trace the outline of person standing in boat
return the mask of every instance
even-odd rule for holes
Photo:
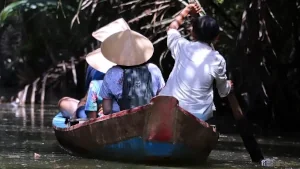
[[[216,85],[220,96],[225,97],[230,93],[232,84],[230,80],[227,80],[226,71],[226,62],[222,55],[211,47],[210,44],[214,42],[218,36],[219,32],[219,27],[215,19],[209,16],[196,17],[193,21],[191,34],[194,41],[190,41],[181,36],[180,32],[178,30],[179,26],[183,23],[185,17],[189,14],[193,15],[199,13],[201,9],[197,4],[189,4],[186,8],[185,7],[169,26],[167,32],[167,45],[175,61],[173,69],[166,83],[166,85],[158,95],[172,96],[178,99],[180,106],[202,120],[206,121],[213,117],[213,111],[214,107],[213,98],[213,81],[216,80]]]
[[[103,98],[102,107],[103,105],[103,114],[105,115],[140,106],[150,103],[151,98],[158,94],[158,93],[165,84],[161,71],[157,66],[151,63],[146,62],[152,57],[154,49],[152,42],[142,35],[132,30],[126,30],[114,34],[104,40],[101,46],[101,49],[103,56],[112,62],[118,64],[108,70],[105,76],[101,87],[92,84],[90,87],[90,91],[94,93],[99,93],[99,97]],[[89,112],[88,117],[95,118],[97,117],[97,111]],[[94,100],[98,99],[94,96]]]

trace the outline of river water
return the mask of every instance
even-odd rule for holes
[[[219,141],[217,148],[213,150],[206,164],[195,166],[191,166],[187,164],[176,164],[167,166],[135,164],[96,160],[97,159],[88,159],[71,156],[61,149],[55,137],[52,127],[52,119],[57,111],[56,107],[51,105],[40,107],[42,106],[15,108],[4,104],[0,108],[0,169],[11,168],[27,168],[31,169],[38,168],[44,169],[49,168],[62,168],[83,169],[87,168],[116,169],[144,169],[199,168],[261,168],[260,165],[251,163],[249,156],[245,149],[239,136],[237,135],[221,135]],[[277,136],[265,138],[257,138],[258,141],[261,145],[265,156],[274,162],[270,165],[273,167],[286,168],[300,168],[300,142],[297,142],[297,139],[290,139]]]

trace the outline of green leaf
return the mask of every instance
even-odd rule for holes
[[[0,16],[0,24],[4,22],[7,18],[9,16],[14,14],[15,13],[17,8],[22,5],[28,2],[26,1],[28,0],[23,0],[15,2],[14,2],[10,4],[1,11]]]
[[[2,27],[7,19],[9,17],[18,14],[18,11],[21,11],[26,12],[30,10],[34,10],[38,9],[40,11],[46,11],[50,9],[57,9],[57,0],[21,0],[14,2],[5,7],[0,13],[0,27]],[[64,9],[65,8],[70,11],[74,12],[75,10],[74,8],[68,5],[64,5]]]
[[[223,0],[213,0],[216,2],[214,3],[221,4],[225,1]]]

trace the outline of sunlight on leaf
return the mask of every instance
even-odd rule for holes
[[[38,7],[34,4],[33,4],[31,5],[30,6],[31,9],[36,9]]]
[[[21,0],[12,3],[5,7],[0,13],[0,27],[2,27],[7,19],[11,16],[18,14],[18,11],[22,11],[26,12],[30,10],[34,10],[38,9],[40,11],[46,11],[50,9],[51,6],[51,9],[56,9],[57,5],[57,0],[46,0],[48,1],[42,0]],[[64,9],[65,8],[73,12],[76,10],[72,7],[68,5],[64,5]]]
[[[223,0],[214,0],[214,2],[218,4],[221,4],[225,1]]]
[[[21,5],[25,4],[27,1],[28,0],[24,0],[16,2],[10,4],[1,11],[0,16],[0,24],[1,24],[6,20],[8,16],[12,15],[16,12],[15,9]]]

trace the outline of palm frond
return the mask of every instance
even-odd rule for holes
[[[20,0],[22,1],[18,1],[10,4],[1,11],[0,16],[0,25],[10,16],[15,14],[16,10],[14,9],[17,9],[19,7],[23,4],[27,3],[27,0]]]
[[[71,11],[74,12],[75,10],[72,6],[68,5],[62,5],[62,3],[61,1],[53,0],[46,0],[48,1],[42,0],[19,0],[21,1],[17,1],[10,4],[3,9],[0,14],[0,26],[1,28],[9,17],[18,14],[18,12],[26,12],[30,10],[36,10],[41,11],[39,12],[46,11],[52,9],[57,9],[58,6],[62,7],[62,6],[66,9]]]

